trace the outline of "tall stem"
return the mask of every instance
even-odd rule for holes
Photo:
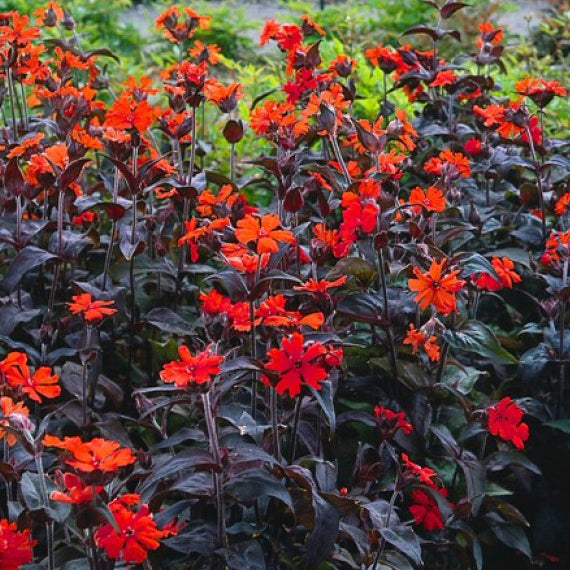
[[[270,409],[272,428],[272,441],[273,455],[276,460],[279,461],[280,457],[279,434],[278,433],[277,408],[277,393],[275,388],[270,388]]]
[[[395,483],[394,491],[391,497],[386,518],[386,528],[389,528],[391,516],[394,508],[396,499],[399,493],[398,489],[399,477],[397,477]],[[376,570],[377,566],[385,548],[386,544],[386,540],[381,536],[377,552],[370,570]]]
[[[254,302],[252,299],[249,303],[251,330],[251,355],[253,359],[257,359],[257,341],[255,321],[255,309]],[[251,415],[254,420],[256,419],[257,401],[258,376],[256,370],[253,373],[252,393],[251,400]]]
[[[13,83],[12,71],[10,67],[8,67],[7,71],[8,91],[10,103],[12,122],[14,137],[14,141],[17,141],[18,138],[16,116],[14,84]]]
[[[230,178],[232,182],[235,182],[235,168],[236,154],[235,143],[231,143],[230,150]]]
[[[294,461],[296,453],[297,442],[299,425],[300,421],[302,401],[302,396],[303,395],[299,394],[296,401],[295,408],[293,425],[292,430],[290,448],[289,458],[289,462],[291,465]]]
[[[383,254],[383,250],[381,248],[378,252],[378,257],[379,273],[384,305],[384,315],[387,322],[386,333],[388,338],[389,348],[390,362],[394,379],[397,383],[398,378],[397,357],[396,347],[391,324],[390,319],[389,304],[385,271],[385,267]]]
[[[350,185],[351,179],[345,162],[343,158],[335,135],[331,134],[329,137],[334,154],[336,159],[340,166],[345,179],[347,185]]]
[[[36,468],[39,476],[39,480],[41,497],[43,507],[47,510],[49,507],[49,497],[45,480],[45,474],[43,466],[43,462],[41,452],[35,452],[35,458]],[[45,522],[47,542],[47,550],[48,570],[55,570],[54,549],[54,525],[53,520],[49,519]]]
[[[546,219],[545,208],[542,184],[542,179],[540,170],[538,169],[539,165],[534,144],[530,130],[530,129],[527,125],[526,129],[526,133],[528,138],[529,145],[535,166],[537,169],[536,175],[538,191],[539,204],[541,213],[542,231],[543,238],[545,241],[547,236]]]
[[[561,416],[564,409],[565,383],[565,373],[564,350],[565,322],[566,298],[560,300],[559,311],[559,390],[558,415]],[[563,287],[566,287],[568,272],[569,261],[566,259],[563,266]]]
[[[223,487],[223,482],[220,473],[214,471],[213,476],[214,487],[216,498],[217,522],[217,535],[219,544],[224,548],[227,547],[227,538],[225,518],[225,509]],[[217,465],[221,464],[218,439],[215,421],[213,414],[209,392],[204,392],[202,396],[204,411],[208,434],[210,450],[214,460]]]
[[[108,247],[106,253],[104,265],[103,280],[102,287],[102,291],[106,291],[106,287],[109,270],[112,256],[112,252],[114,244],[115,233],[116,227],[116,220],[113,218],[109,241]],[[119,174],[118,168],[115,168],[115,173],[113,185],[113,203],[116,204],[118,196]]]

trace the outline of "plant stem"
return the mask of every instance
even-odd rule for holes
[[[558,416],[561,417],[564,407],[565,385],[565,373],[564,350],[565,322],[566,298],[562,298],[560,301],[559,310],[559,364],[559,391]],[[566,287],[568,275],[569,260],[565,258],[563,269],[562,286]]]
[[[350,185],[351,179],[347,167],[343,158],[335,135],[331,134],[330,133],[329,137],[334,154],[336,159],[340,166],[345,179],[347,185]]]
[[[257,342],[255,320],[255,311],[254,302],[252,299],[249,303],[251,331],[251,355],[253,359],[257,359]],[[258,378],[257,373],[255,370],[253,373],[252,393],[251,400],[251,415],[254,420],[256,419],[257,397],[257,390]]]
[[[45,480],[45,474],[43,466],[43,462],[41,452],[35,452],[35,459],[36,467],[39,477],[40,490],[43,507],[47,510],[49,507],[49,497]],[[55,570],[54,551],[54,522],[50,519],[45,522],[47,542],[47,548],[48,570]]]
[[[386,528],[389,528],[390,524],[391,515],[394,508],[396,499],[399,493],[398,489],[399,477],[398,475],[395,482],[394,490],[391,497],[388,510],[386,517]],[[378,564],[385,547],[386,543],[385,539],[381,536],[377,552],[370,570],[376,570]]]
[[[294,418],[292,430],[290,447],[289,462],[291,465],[294,461],[296,452],[298,433],[299,426],[301,413],[302,399],[302,395],[299,394],[296,401],[294,414]]]
[[[547,236],[546,219],[545,208],[542,184],[542,179],[541,175],[540,170],[537,169],[536,177],[537,181],[539,204],[541,213],[542,231],[543,238],[545,241]],[[535,166],[538,169],[539,161],[538,161],[534,144],[530,130],[530,129],[527,125],[526,129],[526,133],[528,138],[529,145]]]
[[[8,67],[7,72],[8,92],[10,103],[12,122],[14,138],[14,141],[17,141],[18,137],[17,128],[16,116],[15,105],[15,95],[13,82],[12,71],[10,67]]]
[[[235,182],[235,166],[236,156],[235,143],[231,143],[230,148],[230,178],[232,182]]]
[[[213,471],[213,481],[216,498],[217,516],[217,535],[219,544],[224,548],[227,547],[227,537],[225,519],[225,509],[223,489],[223,484],[220,473]],[[202,396],[204,411],[208,434],[210,450],[214,460],[217,465],[221,465],[218,437],[210,399],[210,392],[204,392]]]
[[[397,356],[395,342],[390,321],[389,305],[384,261],[383,250],[379,248],[378,255],[378,266],[381,288],[383,296],[384,310],[384,315],[387,322],[386,333],[388,338],[390,361],[394,379],[397,383],[398,379]]]
[[[272,428],[272,440],[273,454],[274,458],[278,461],[280,460],[280,455],[279,436],[278,432],[277,409],[277,393],[273,386],[270,390],[270,408]]]

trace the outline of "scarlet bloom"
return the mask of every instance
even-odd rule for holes
[[[199,297],[199,299],[202,304],[202,311],[206,314],[210,315],[225,314],[231,307],[231,303],[230,299],[222,295],[214,289],[209,293],[202,293]]]
[[[159,540],[171,534],[172,530],[162,530],[158,529],[148,506],[143,504],[135,512],[132,507],[140,500],[138,495],[126,496],[126,502],[123,497],[109,503],[109,508],[115,521],[115,525],[108,524],[101,527],[95,532],[95,542],[98,547],[104,550],[108,558],[115,560],[121,558],[127,564],[141,564],[147,557],[147,551],[159,549],[160,544]]]
[[[418,478],[420,482],[432,488],[437,488],[437,486],[433,480],[438,474],[432,469],[427,467],[422,467],[417,464],[413,463],[405,453],[401,453],[401,457],[406,469],[406,475],[410,475]]]
[[[133,129],[142,134],[153,122],[158,115],[157,111],[151,107],[147,100],[138,101],[123,95],[115,101],[105,117],[104,127],[111,127],[120,130],[128,130]]]
[[[16,436],[2,429],[1,426],[9,426],[12,424],[16,424],[17,428],[27,424],[31,425],[28,419],[29,415],[29,409],[20,402],[15,402],[9,397],[5,396],[0,398],[0,408],[4,419],[0,420],[0,440],[6,435],[6,441],[8,446],[12,446],[16,441]]]
[[[289,392],[289,397],[294,398],[299,394],[304,384],[320,391],[320,385],[327,377],[327,373],[320,361],[326,353],[326,349],[321,343],[315,342],[305,346],[304,336],[299,333],[294,333],[289,337],[282,340],[280,349],[274,348],[268,351],[269,362],[264,366],[268,370],[279,373],[279,380],[275,387],[279,396]]]
[[[286,309],[286,300],[284,295],[271,296],[264,300],[256,311],[255,316],[259,318],[261,323],[265,326],[274,327],[294,327],[307,326],[316,330],[320,328],[324,321],[323,313],[317,312],[303,316],[299,311],[290,311]]]
[[[475,156],[482,152],[482,143],[480,139],[474,138],[470,138],[465,142],[464,147],[465,152],[471,156]]]
[[[33,561],[33,548],[38,542],[30,539],[30,530],[18,531],[15,523],[11,523],[5,519],[0,519],[0,567],[4,570],[19,570],[22,565],[28,564]]]
[[[456,278],[459,270],[453,271],[446,275],[443,274],[443,267],[447,260],[443,259],[439,264],[436,260],[432,261],[429,271],[422,273],[416,268],[412,269],[416,278],[408,279],[408,287],[417,294],[414,300],[423,311],[430,305],[438,312],[445,316],[457,311],[455,293],[459,292],[465,283],[464,281]]]
[[[240,243],[247,244],[255,241],[257,253],[274,253],[279,251],[278,242],[294,244],[295,239],[292,233],[287,230],[277,229],[280,225],[280,221],[278,216],[274,214],[268,214],[260,218],[249,215],[237,222],[237,228],[235,232],[236,237]]]
[[[5,359],[0,362],[0,371],[4,376],[7,383],[13,389],[19,390],[33,400],[39,403],[43,402],[41,397],[50,399],[59,396],[61,392],[61,388],[57,384],[59,377],[48,367],[39,367],[32,376],[28,364],[28,358],[25,353],[17,352],[10,352]]]
[[[558,81],[554,80],[549,81],[541,78],[537,79],[526,78],[514,85],[516,90],[519,94],[527,96],[532,99],[538,107],[543,108],[556,96],[562,97],[567,95],[567,91]]]
[[[446,206],[446,201],[442,191],[434,187],[429,187],[425,192],[418,186],[411,190],[408,200],[415,215],[421,214],[422,208],[429,213],[435,212],[438,213],[443,211]]]
[[[185,388],[192,384],[201,385],[211,382],[214,377],[219,374],[221,370],[220,365],[224,357],[213,354],[208,349],[193,356],[187,347],[181,345],[178,349],[178,353],[181,360],[168,363],[163,368],[160,373],[160,378],[167,383],[173,383],[180,388]]]
[[[489,291],[498,291],[503,288],[512,288],[514,283],[520,283],[523,279],[514,270],[514,265],[513,261],[506,257],[503,257],[502,260],[496,257],[492,257],[491,263],[499,279],[498,280],[490,275],[484,273],[475,280],[475,285],[481,289]]]
[[[396,412],[380,406],[374,406],[374,415],[384,435],[388,435],[392,438],[396,433],[396,432],[401,430],[406,436],[412,432],[413,428],[411,424],[406,421],[404,412]]]
[[[116,313],[117,309],[111,307],[115,302],[111,300],[105,301],[93,301],[91,294],[87,293],[83,293],[83,294],[72,296],[72,302],[67,303],[71,313],[82,316],[87,322],[92,322],[102,320],[105,316],[110,316]]]
[[[91,502],[95,496],[101,492],[104,487],[85,484],[78,476],[72,473],[66,473],[62,475],[59,474],[62,486],[65,488],[66,492],[58,491],[53,491],[50,495],[50,499],[54,501],[70,504],[81,504]]]
[[[505,397],[494,406],[487,408],[487,424],[489,433],[503,440],[512,442],[517,449],[524,449],[524,442],[528,440],[529,434],[528,424],[521,422],[524,414],[515,401],[512,401],[510,397]]]
[[[48,447],[54,447],[68,452],[70,456],[64,461],[67,465],[84,474],[88,474],[97,471],[111,473],[134,463],[136,459],[131,450],[127,448],[121,448],[118,442],[97,438],[87,442],[83,442],[80,437],[67,437],[63,439],[47,434],[43,440],[43,444]]]
[[[431,532],[435,530],[442,530],[444,527],[443,518],[436,501],[427,493],[421,490],[416,490],[411,493],[411,498],[413,503],[409,508],[409,512],[413,517],[416,525],[421,525],[426,531]],[[447,497],[447,489],[439,489],[438,491],[442,496]]]

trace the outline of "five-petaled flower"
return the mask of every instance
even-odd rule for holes
[[[278,216],[274,214],[268,214],[260,218],[249,215],[237,222],[237,227],[235,234],[238,241],[243,244],[255,243],[257,254],[268,253],[275,253],[279,251],[278,243],[285,243],[294,244],[296,240],[291,232],[287,230],[279,229],[281,222]]]
[[[71,313],[82,316],[89,323],[100,321],[107,316],[111,316],[117,312],[117,309],[111,307],[115,302],[111,300],[100,300],[94,301],[90,293],[83,293],[83,294],[72,296],[72,301],[67,303],[68,306]]]
[[[210,383],[221,371],[220,365],[224,357],[212,353],[209,348],[193,356],[186,346],[181,346],[177,349],[181,361],[175,361],[165,364],[160,373],[160,378],[167,383],[173,383],[180,388],[188,388],[194,385],[202,385]]]

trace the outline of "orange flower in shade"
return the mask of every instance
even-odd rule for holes
[[[411,346],[413,355],[421,348],[425,351],[430,361],[439,361],[440,357],[440,348],[436,343],[436,337],[434,336],[426,337],[425,333],[420,330],[417,330],[413,324],[409,324],[409,329],[406,334],[406,338],[404,339],[403,344]]]
[[[101,320],[107,316],[111,316],[117,312],[117,309],[111,307],[115,302],[111,300],[105,301],[94,301],[90,293],[83,293],[83,294],[72,296],[72,301],[67,303],[68,306],[71,313],[79,315],[89,323]]]
[[[406,469],[405,475],[410,475],[417,478],[420,482],[434,489],[438,487],[433,480],[433,479],[437,477],[437,473],[433,469],[426,467],[422,467],[417,464],[413,463],[405,453],[401,453],[401,457]]]
[[[279,251],[278,243],[285,243],[294,244],[296,240],[291,232],[287,230],[277,229],[281,224],[278,216],[274,214],[268,214],[260,218],[249,215],[237,222],[237,227],[235,234],[238,241],[243,244],[247,244],[252,242],[256,242],[256,250],[258,254],[269,253],[274,253]]]
[[[318,312],[303,316],[299,311],[289,311],[285,308],[286,300],[284,295],[276,295],[269,297],[261,303],[259,307],[255,312],[255,316],[259,318],[261,323],[265,326],[272,327],[294,327],[307,326],[316,330],[320,328],[324,321],[324,317],[322,313]]]
[[[95,496],[99,494],[104,488],[103,486],[96,486],[83,483],[77,475],[70,473],[63,474],[59,473],[55,477],[61,479],[61,484],[65,489],[66,492],[58,491],[53,491],[50,495],[50,499],[54,501],[70,504],[79,504],[91,502]]]
[[[324,280],[319,281],[311,278],[304,285],[300,286],[293,286],[294,290],[308,292],[320,295],[327,295],[329,290],[330,289],[340,287],[346,283],[348,277],[344,276],[334,281],[330,281]]]
[[[416,187],[410,191],[408,202],[412,207],[413,215],[419,215],[424,210],[429,213],[440,213],[446,208],[446,201],[442,191],[434,187],[430,187],[424,192],[420,187]]]
[[[435,310],[445,316],[457,311],[455,293],[459,292],[465,283],[464,281],[456,278],[459,270],[452,271],[446,275],[443,274],[443,267],[446,262],[445,258],[439,263],[435,260],[432,261],[429,271],[422,273],[416,268],[412,269],[415,277],[408,280],[408,287],[417,294],[414,300],[424,311],[428,306],[432,306]]]
[[[529,434],[529,430],[528,425],[522,422],[524,413],[519,407],[516,402],[512,401],[510,397],[505,397],[494,406],[487,408],[487,424],[489,433],[503,440],[512,442],[515,447],[520,450],[524,449],[524,442],[528,440]]]
[[[60,395],[61,389],[57,383],[59,378],[58,375],[52,373],[51,367],[38,367],[33,375],[32,375],[28,366],[28,358],[25,353],[17,352],[10,352],[5,359],[0,362],[0,371],[4,376],[5,380],[12,389],[19,390],[28,397],[35,402],[42,403],[43,398],[53,399]]]
[[[560,262],[562,252],[570,252],[570,231],[562,232],[552,231],[545,244],[545,251],[541,256],[540,260],[543,265],[549,265],[555,262]],[[566,257],[568,257],[568,253],[566,253]]]
[[[29,410],[22,402],[15,402],[9,397],[5,396],[0,398],[0,409],[4,419],[0,419],[0,440],[6,435],[6,439],[8,446],[12,446],[17,440],[16,436],[2,429],[1,426],[9,426],[13,423],[15,423],[19,429],[24,422],[28,424]]]
[[[270,349],[267,354],[270,359],[264,368],[279,374],[279,379],[275,387],[278,394],[282,395],[288,392],[290,398],[295,398],[300,392],[303,385],[309,386],[316,390],[320,390],[320,385],[327,377],[327,373],[321,362],[323,356],[327,353],[326,349],[321,343],[315,342],[305,346],[304,336],[299,333],[294,333],[290,337],[281,339],[281,348]]]
[[[558,199],[555,205],[554,212],[555,210],[556,215],[561,216],[569,212],[570,210],[570,192],[567,192]]]
[[[70,455],[65,460],[66,464],[82,474],[89,474],[98,471],[108,473],[112,473],[135,462],[137,460],[129,448],[121,448],[118,442],[107,440],[100,438],[95,438],[87,442],[83,442],[80,437],[67,437],[63,439],[47,434],[42,441],[46,447],[54,447],[65,451]]]
[[[475,284],[478,288],[490,291],[498,291],[503,288],[512,288],[513,284],[520,283],[523,279],[514,270],[514,265],[513,261],[506,257],[503,257],[502,260],[496,257],[492,257],[491,263],[495,272],[499,278],[498,280],[490,275],[484,273],[475,280]]]
[[[426,172],[435,176],[445,176],[452,179],[457,178],[468,178],[471,173],[469,159],[461,153],[454,153],[448,149],[439,153],[438,157],[433,157],[425,163],[424,168]]]
[[[208,349],[193,356],[187,347],[181,345],[178,349],[178,353],[181,360],[172,362],[165,364],[160,373],[160,378],[167,383],[173,383],[180,388],[186,388],[192,385],[202,385],[211,382],[221,371],[220,365],[224,357],[213,354]]]
[[[316,250],[330,251],[336,258],[344,257],[348,252],[350,244],[342,243],[338,230],[329,230],[322,222],[314,225],[312,229],[314,237],[311,241],[312,248]]]
[[[435,530],[441,530],[445,527],[442,515],[437,503],[428,493],[418,489],[419,490],[412,491],[411,496],[413,503],[409,508],[410,513],[414,519],[415,524],[423,527],[426,531],[431,532]],[[437,489],[438,493],[445,498],[447,497],[447,489]]]
[[[0,567],[3,570],[19,570],[21,566],[33,562],[33,548],[38,542],[30,539],[30,530],[18,531],[15,523],[11,523],[5,519],[0,519]]]
[[[115,524],[105,524],[97,530],[94,536],[97,547],[104,550],[107,557],[113,560],[121,559],[127,564],[141,564],[146,560],[148,551],[158,549],[160,545],[159,540],[174,533],[172,529],[164,530],[159,530],[147,504],[139,505],[138,510],[133,510],[134,505],[140,504],[140,496],[132,494],[123,496],[109,504],[109,508],[112,514]]]

